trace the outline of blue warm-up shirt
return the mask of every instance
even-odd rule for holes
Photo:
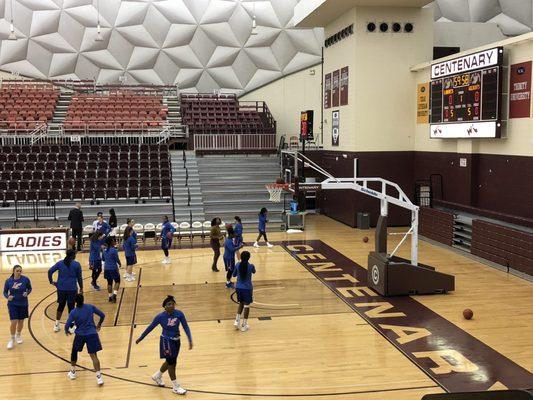
[[[118,270],[118,269],[121,264],[118,253],[118,250],[114,247],[110,247],[104,251],[104,260],[105,264],[104,266],[104,270]]]
[[[28,306],[28,298],[22,294],[27,294],[31,293],[32,289],[31,283],[29,278],[25,276],[21,276],[18,280],[13,277],[8,278],[5,282],[4,287],[3,294],[6,299],[11,295],[15,297],[10,301],[7,303],[18,306]]]
[[[255,267],[254,265],[249,263],[247,273],[245,278],[243,279],[241,278],[240,271],[241,262],[240,262],[238,263],[237,263],[233,272],[233,277],[237,277],[237,281],[236,286],[237,289],[245,289],[252,290],[253,288],[252,280],[252,276],[256,271]]]
[[[167,233],[170,232],[174,233],[176,230],[172,225],[170,221],[169,222],[165,222],[162,226],[161,237],[165,239],[167,238]]]
[[[224,253],[223,258],[226,260],[232,260],[235,258],[235,254],[237,250],[241,247],[239,244],[236,244],[234,238],[229,237],[225,239],[224,244]]]
[[[259,231],[264,232],[266,231],[267,215],[265,214],[259,214],[259,223],[258,227]]]
[[[63,260],[58,262],[48,270],[48,278],[50,283],[53,284],[53,280],[52,277],[55,272],[58,271],[58,277],[56,286],[58,290],[65,291],[78,291],[78,284],[81,290],[83,288],[82,271],[80,263],[74,260],[71,263],[68,267]]]
[[[102,251],[102,247],[105,243],[105,239],[101,239],[103,240],[97,240],[95,241],[91,240],[90,244],[90,248],[89,263],[97,262],[102,260],[101,255]]]
[[[104,313],[96,307],[90,304],[85,304],[80,307],[75,307],[70,313],[68,317],[67,321],[65,325],[65,332],[67,332],[69,328],[75,325],[76,327],[75,334],[82,336],[97,334],[96,325],[95,326],[93,315],[95,314],[99,316],[103,321],[105,317]]]
[[[102,231],[107,237],[112,230],[111,226],[104,220],[102,223],[98,223],[98,221],[95,225],[96,231]]]
[[[235,239],[236,237],[237,244],[243,243],[243,227],[241,223],[236,223],[234,227]]]
[[[172,314],[168,314],[166,311],[162,312],[156,316],[152,322],[146,329],[139,338],[139,341],[143,340],[157,325],[161,325],[163,330],[161,336],[167,339],[174,339],[180,337],[180,331],[179,326],[182,325],[188,338],[189,342],[192,342],[192,338],[189,326],[183,313],[179,310],[175,310]]]
[[[123,246],[124,252],[125,250],[125,255],[126,257],[130,257],[135,255],[135,251],[137,247],[136,243],[137,243],[136,239],[134,236],[130,236],[125,242],[124,240]]]

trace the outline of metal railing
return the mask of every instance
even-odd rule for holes
[[[194,136],[194,146],[195,150],[277,150],[276,138],[276,134],[198,134]]]

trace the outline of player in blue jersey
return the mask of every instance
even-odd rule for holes
[[[137,243],[136,236],[133,235],[133,228],[129,226],[125,228],[123,239],[123,248],[125,252],[126,262],[126,267],[125,280],[129,282],[136,280],[133,275],[133,267],[137,262],[136,251],[137,247]]]
[[[84,304],[84,297],[81,293],[76,295],[75,301],[76,305],[75,309],[71,311],[65,325],[65,331],[66,335],[71,334],[74,327],[75,335],[72,348],[71,357],[71,368],[68,374],[68,378],[72,380],[77,378],[75,369],[78,358],[78,353],[82,351],[85,345],[92,361],[96,375],[97,383],[100,386],[104,384],[103,378],[101,372],[100,362],[97,356],[97,352],[102,350],[102,348],[98,333],[105,318],[105,314],[101,310],[90,304]],[[98,315],[100,319],[95,327],[93,316],[94,314]]]
[[[119,258],[118,251],[116,247],[116,239],[113,237],[107,237],[107,247],[104,251],[104,277],[107,281],[108,297],[108,301],[111,302],[116,303],[117,298],[118,290],[120,286],[120,274],[119,269],[121,266],[121,262]]]
[[[102,250],[105,244],[105,234],[101,231],[96,231],[91,235],[90,244],[89,267],[92,272],[91,277],[91,285],[95,291],[99,291],[101,287],[97,284],[97,280],[100,275],[102,271]]]
[[[174,228],[169,220],[168,216],[164,216],[163,221],[161,235],[161,247],[163,251],[165,256],[162,262],[164,264],[170,264],[169,250],[172,245],[173,234],[175,233],[176,229]]]
[[[48,277],[50,284],[55,286],[57,289],[57,305],[56,318],[53,331],[58,332],[60,331],[59,323],[66,304],[70,313],[74,307],[75,301],[75,297],[78,292],[78,286],[81,293],[83,289],[82,268],[79,262],[75,261],[76,251],[70,248],[66,253],[66,257],[62,260],[58,262],[48,270]],[[57,281],[53,281],[53,274],[57,271],[58,273]]]
[[[5,282],[3,292],[4,297],[7,299],[7,304],[10,320],[10,331],[11,337],[7,345],[7,350],[13,349],[15,341],[18,345],[24,343],[21,334],[24,323],[24,319],[28,318],[28,310],[29,306],[28,301],[28,296],[32,290],[31,282],[29,278],[22,275],[22,267],[19,265],[14,265],[12,274]]]
[[[243,235],[243,227],[241,218],[238,216],[234,217],[235,221],[234,226],[233,228],[235,233],[235,238],[236,244],[242,247],[244,246]],[[240,260],[240,252],[239,249],[236,253],[237,259]]]
[[[164,301],[162,305],[165,311],[158,314],[142,334],[136,341],[136,344],[140,343],[158,324],[162,327],[162,333],[160,337],[160,358],[165,360],[159,370],[152,376],[152,380],[159,386],[164,386],[162,378],[163,373],[167,371],[172,383],[172,391],[177,394],[184,395],[187,391],[179,385],[176,379],[176,365],[181,343],[180,338],[180,324],[182,325],[188,339],[189,345],[189,350],[192,350],[193,344],[191,333],[183,312],[175,308],[176,304],[174,297],[169,295]]]
[[[235,328],[244,332],[248,330],[249,328],[247,321],[249,316],[250,305],[253,301],[253,291],[252,276],[256,271],[255,266],[249,262],[250,256],[250,252],[244,251],[241,255],[241,261],[234,267],[233,276],[237,278],[236,288],[237,298],[239,305],[238,310],[234,324]],[[241,314],[242,316],[242,326],[239,326],[241,321]]]
[[[224,242],[224,252],[223,259],[225,267],[226,273],[227,271],[226,280],[227,280],[226,285],[227,288],[232,288],[233,286],[231,280],[233,272],[235,265],[235,254],[238,249],[243,246],[241,244],[237,244],[233,227],[227,227],[227,236]]]
[[[104,220],[102,211],[97,214],[97,218],[98,219],[93,222],[93,230],[96,231],[102,231],[106,237],[110,235],[112,228],[109,224],[109,223]]]
[[[258,243],[262,236],[263,237],[268,247],[273,247],[273,245],[269,243],[267,238],[266,231],[266,224],[268,221],[268,211],[264,206],[260,211],[260,212],[258,216],[258,226],[259,234],[253,246],[255,247],[259,247]]]

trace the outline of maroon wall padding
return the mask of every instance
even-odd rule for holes
[[[450,246],[453,244],[453,213],[438,210],[427,207],[421,207],[419,215],[419,233],[428,238]]]
[[[478,256],[527,274],[533,276],[533,233],[523,231],[480,220],[474,220],[473,225],[471,249],[471,253]]]

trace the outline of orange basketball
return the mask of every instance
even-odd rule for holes
[[[285,182],[283,178],[279,177],[276,179],[276,184],[285,184]]]
[[[463,312],[463,317],[467,320],[469,320],[473,318],[473,311],[470,309],[465,309]]]
[[[366,235],[365,237],[362,238],[364,239],[362,239],[364,243],[366,243],[370,240],[369,239]]]
[[[74,247],[76,244],[76,238],[72,237],[71,236],[68,240],[68,246],[70,247]]]
[[[167,239],[171,240],[173,237],[173,236],[172,232],[168,231],[166,235]]]

